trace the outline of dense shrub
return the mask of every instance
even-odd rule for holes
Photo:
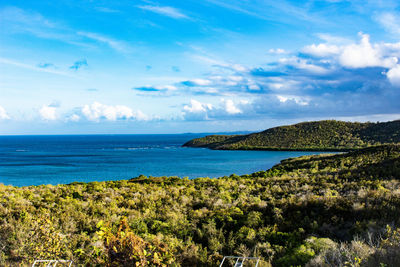
[[[387,145],[334,155],[307,156],[285,160],[269,170],[241,176],[234,175],[217,179],[201,178],[191,180],[174,177],[140,177],[129,180],[21,187],[0,185],[0,265],[27,265],[39,258],[65,258],[86,266],[156,265],[161,266],[217,266],[225,255],[260,256],[264,266],[293,266],[309,264],[313,266],[338,266],[347,264],[371,266],[397,264],[399,255],[400,197],[400,145]],[[378,244],[355,238],[365,236],[368,232],[377,233]],[[390,230],[380,231],[390,224]]]

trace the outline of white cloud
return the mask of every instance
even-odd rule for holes
[[[126,52],[129,50],[127,46],[124,42],[113,39],[96,33],[86,32],[77,32],[78,35],[83,36],[90,39],[94,40],[98,42],[103,43],[116,50],[120,52]]]
[[[298,57],[292,57],[288,58],[282,58],[278,60],[281,64],[294,66],[295,67],[312,73],[319,74],[325,74],[329,72],[329,70],[323,67],[317,65],[312,62],[309,61]]]
[[[238,115],[244,113],[242,108],[246,108],[250,107],[250,101],[246,100],[241,100],[235,103],[232,99],[221,99],[220,103],[215,106],[211,104],[207,103],[203,103],[197,100],[191,99],[190,104],[183,107],[183,115],[186,120],[201,120],[220,119],[224,118],[228,119]]]
[[[399,87],[400,85],[400,65],[396,65],[396,66],[390,69],[386,74],[391,84],[397,87]]]
[[[234,102],[232,100],[228,99],[229,100],[223,100],[224,106],[225,111],[229,114],[235,114],[242,113],[242,112],[239,108],[235,106]]]
[[[243,72],[247,71],[247,68],[242,65],[238,64],[231,64],[227,66],[238,72]]]
[[[77,122],[78,121],[81,119],[79,115],[75,114],[73,114],[67,118],[67,121]]]
[[[249,70],[244,66],[240,64],[228,62],[221,60],[215,60],[216,56],[214,55],[208,55],[208,54],[204,52],[202,48],[192,47],[193,49],[206,55],[192,54],[190,56],[191,58],[198,63],[202,63],[212,66],[210,67],[215,67],[224,68],[231,71],[238,72],[245,72]]]
[[[307,54],[309,54],[318,57],[324,57],[328,56],[335,55],[339,54],[340,50],[340,48],[339,47],[335,45],[331,45],[322,43],[317,45],[313,44],[309,46],[304,47],[302,51]]]
[[[79,29],[75,29],[59,21],[54,21],[50,20],[38,13],[29,11],[14,7],[6,7],[0,9],[0,23],[6,31],[3,33],[22,33],[32,35],[39,38],[55,40],[77,46],[83,47],[87,49],[92,49],[95,47],[87,39],[95,40],[97,42],[103,43],[121,52],[126,52],[130,49],[124,42],[107,37],[97,33],[79,31]],[[103,9],[104,12],[106,10],[111,11],[111,9]]]
[[[339,45],[340,44],[347,44],[352,43],[352,40],[339,36],[337,36],[325,33],[320,33],[316,35],[319,37],[317,38],[319,38],[327,43]]]
[[[40,115],[43,120],[51,121],[52,120],[56,120],[57,118],[57,113],[56,115],[57,108],[49,105],[44,105],[40,108],[39,113]]]
[[[245,79],[241,76],[230,75],[229,77],[228,75],[228,79],[235,82],[239,82],[244,80]]]
[[[79,37],[76,34],[74,29],[70,28],[62,23],[52,21],[35,12],[26,11],[15,7],[6,7],[1,9],[0,10],[0,24],[3,26],[2,29],[4,33],[20,33],[29,34],[39,38],[55,40],[77,46],[88,48],[92,48],[94,47],[81,41]]]
[[[276,95],[277,99],[282,103],[284,103],[288,101],[293,101],[297,104],[303,106],[305,106],[309,104],[309,100],[305,99],[304,97],[288,95]]]
[[[190,105],[185,105],[183,109],[188,112],[192,113],[205,112],[208,110],[212,110],[213,108],[212,104],[202,103],[196,100],[192,99],[190,101]]]
[[[358,33],[361,39],[359,43],[349,43],[339,46],[335,44],[328,43],[314,44],[310,45],[303,48],[301,52],[314,56],[327,59],[322,62],[327,63],[337,63],[344,67],[358,69],[356,68],[378,67],[391,68],[395,66],[398,60],[397,57],[400,56],[400,44],[398,43],[393,44],[389,43],[379,43],[371,44],[369,34]],[[333,43],[336,40],[332,40]]]
[[[251,91],[257,91],[261,90],[261,87],[252,81],[249,81],[248,84],[248,89]]]
[[[160,91],[173,91],[177,90],[177,87],[173,85],[159,85],[152,87],[151,86],[148,88],[153,88]]]
[[[279,48],[275,49],[269,49],[269,50],[268,52],[272,54],[284,54],[287,52],[283,49]]]
[[[143,6],[138,6],[138,8],[156,13],[169,17],[177,19],[187,19],[190,18],[177,9],[172,7],[166,6],[159,6],[145,5]]]
[[[172,91],[177,90],[177,87],[172,85],[165,85],[159,88],[161,88],[162,89]]]
[[[13,66],[21,68],[35,71],[40,72],[55,74],[69,77],[73,77],[74,76],[68,73],[56,70],[49,68],[43,68],[27,64],[16,61],[10,59],[4,58],[0,58],[0,64],[4,64]]]
[[[194,80],[190,80],[190,82],[196,85],[201,86],[206,86],[211,84],[213,83],[209,80],[203,79],[192,79]]]
[[[14,7],[6,7],[1,9],[0,10],[0,22],[3,24],[8,26],[7,30],[14,32],[20,32],[29,33],[41,38],[54,38],[63,36],[62,34],[58,34],[53,31],[61,26],[45,18],[41,14],[34,12],[28,12],[22,9]]]
[[[386,57],[383,55],[381,53],[378,45],[372,46],[369,39],[369,35],[360,33],[361,39],[360,44],[352,44],[344,47],[343,51],[339,57],[339,61],[343,66],[353,68],[378,67],[383,67],[390,68],[394,66],[397,62],[397,57]]]
[[[184,105],[183,110],[183,115],[186,120],[207,120],[208,118],[208,111],[211,111],[214,107],[210,104],[206,103],[202,103],[196,100],[192,99],[190,101],[190,105]]]
[[[400,29],[399,25],[400,25],[400,17],[392,13],[387,12],[381,14],[376,17],[377,21],[390,33],[396,36],[400,36]]]
[[[146,115],[146,114],[139,110],[137,110],[135,115],[135,119],[139,121],[146,121],[150,119],[149,116]]]
[[[5,109],[1,106],[0,107],[0,120],[10,119],[10,118]]]
[[[197,56],[196,59],[209,64],[210,71],[203,75],[191,80],[185,79],[173,84],[183,93],[193,97],[197,95],[203,99],[207,95],[214,95],[213,100],[192,100],[184,105],[181,110],[184,118],[188,120],[209,120],[247,118],[260,116],[295,117],[307,115],[318,116],[332,114],[342,116],[352,114],[399,113],[399,106],[400,92],[394,87],[400,87],[400,62],[396,63],[400,57],[400,43],[378,42],[371,42],[368,35],[359,33],[359,42],[333,36],[319,36],[325,38],[323,43],[317,43],[301,48],[298,54],[290,54],[272,62],[268,62],[258,67],[249,68],[229,62],[219,61],[214,57]],[[215,102],[215,95],[232,99]],[[252,103],[245,103],[236,99],[237,97],[250,99]]]
[[[139,120],[147,120],[148,118],[146,115],[139,111],[135,112],[130,108],[126,106],[121,105],[117,105],[113,106],[102,104],[98,102],[95,102],[90,105],[86,105],[80,110],[85,118],[90,121],[98,121],[104,119],[109,121],[124,120],[134,119]]]

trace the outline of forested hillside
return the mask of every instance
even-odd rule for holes
[[[98,266],[150,266],[217,266],[224,255],[247,255],[262,257],[261,266],[364,266],[400,266],[400,184],[400,145],[385,145],[342,154],[309,156],[285,160],[269,170],[242,176],[233,175],[217,179],[199,178],[191,180],[174,177],[139,177],[130,180],[21,187],[0,185],[0,266],[31,264],[34,259],[73,259],[75,263]]]
[[[274,150],[318,150],[345,151],[383,144],[400,143],[400,120],[381,123],[356,123],[331,120],[326,121],[306,122],[293,125],[277,127],[266,130],[262,132],[245,135],[235,135],[231,136],[227,135],[212,135],[192,140],[183,145],[185,146],[194,147],[205,147],[213,149],[240,149],[244,150],[251,149]]]

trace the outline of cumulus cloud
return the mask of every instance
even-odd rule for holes
[[[236,106],[232,100],[228,99],[229,100],[223,100],[224,104],[224,108],[227,113],[230,114],[235,114],[242,113],[242,111]]]
[[[43,105],[40,109],[39,111],[40,117],[44,120],[50,121],[57,120],[57,113],[56,115],[57,108],[51,105]]]
[[[359,42],[340,37],[320,34],[323,43],[315,43],[299,49],[297,53],[284,53],[274,61],[252,68],[232,63],[227,63],[203,56],[196,59],[210,64],[210,71],[205,74],[195,78],[182,80],[173,84],[179,94],[185,94],[191,97],[198,95],[202,97],[206,95],[219,96],[227,100],[205,103],[192,99],[189,104],[184,105],[182,111],[184,118],[188,120],[208,120],[238,118],[257,118],[272,117],[276,118],[330,116],[365,116],[369,114],[393,114],[400,113],[400,107],[398,103],[400,99],[400,64],[398,60],[400,56],[400,43],[378,42],[372,42],[367,34],[359,33]],[[235,100],[239,97],[252,100],[246,103]],[[161,88],[145,87],[142,91],[149,90],[157,91]]]
[[[211,111],[213,108],[212,104],[206,103],[202,103],[196,100],[192,99],[191,99],[189,105],[184,105],[183,110],[183,112],[185,119],[192,120],[207,120],[208,118],[208,111]]]
[[[391,84],[397,87],[400,87],[400,65],[396,65],[396,66],[390,69],[386,74]]]
[[[140,111],[134,111],[130,108],[126,106],[122,105],[114,105],[116,106],[102,104],[98,102],[95,102],[89,105],[85,105],[81,110],[82,115],[89,121],[95,121],[106,120],[110,121],[125,120],[148,120],[148,118],[145,114]]]
[[[360,44],[353,44],[345,46],[341,54],[340,53],[339,61],[343,66],[353,68],[378,67],[384,67],[389,68],[394,66],[397,62],[397,57],[386,57],[380,53],[379,47],[378,45],[374,46],[371,45],[369,35],[360,33],[361,39]]]
[[[189,120],[211,120],[224,118],[222,119],[228,119],[234,117],[243,113],[241,107],[246,107],[250,106],[250,102],[246,100],[242,100],[236,103],[230,99],[221,99],[219,105],[213,105],[209,103],[203,103],[197,100],[191,99],[190,104],[184,105],[183,110],[183,115],[184,119]]]
[[[344,67],[351,68],[383,67],[387,68],[391,68],[397,63],[398,59],[390,53],[387,53],[391,50],[398,48],[393,46],[393,44],[371,44],[369,34],[359,33],[360,39],[360,43],[350,43],[343,45],[330,44],[328,43],[314,44],[307,46],[302,49],[302,52],[308,55],[321,58],[327,58],[331,59],[331,62],[337,63]]]
[[[5,109],[1,106],[0,107],[0,120],[3,120],[10,119],[10,118]]]
[[[309,46],[304,47],[302,51],[307,54],[318,57],[323,57],[335,55],[339,54],[340,50],[340,48],[339,47],[335,45],[331,45],[323,43],[322,44],[315,45],[317,44],[313,44]]]
[[[71,116],[67,117],[66,121],[67,119],[67,121],[78,122],[81,118],[80,116],[76,114],[72,114]]]
[[[303,106],[309,105],[309,103],[307,99],[303,97],[290,95],[276,95],[277,99],[282,103],[284,103],[288,102],[293,101],[297,104]]]

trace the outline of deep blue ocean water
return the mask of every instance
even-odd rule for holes
[[[204,134],[179,134],[175,135],[88,135],[42,136],[0,136],[0,183],[8,185],[22,186],[46,184],[63,184],[78,181],[82,182],[127,179],[139,176],[141,174],[148,176],[174,176],[194,178],[199,177],[219,177],[234,173],[239,175],[267,169],[280,162],[280,160],[301,155],[318,154],[318,152],[250,151],[219,151],[200,148],[182,148],[182,144],[189,140],[197,137],[204,136]]]

